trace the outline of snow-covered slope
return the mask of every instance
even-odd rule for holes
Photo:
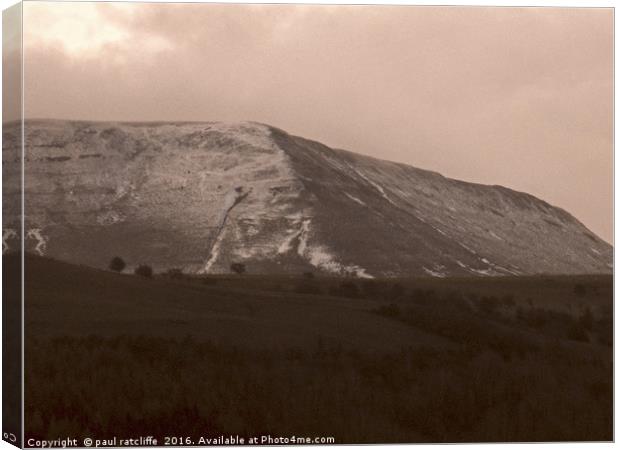
[[[529,195],[498,186],[485,186],[448,179],[436,173],[339,150],[257,123],[98,123],[30,120],[26,125],[26,217],[29,249],[68,261],[103,267],[117,254],[133,265],[147,262],[159,270],[175,267],[194,272],[228,272],[232,262],[242,262],[253,273],[318,271],[362,277],[424,275],[500,275],[544,273],[610,273],[613,249],[566,212]],[[16,204],[19,166],[15,150],[19,128],[5,125],[3,151],[5,185],[4,206],[8,213]],[[16,223],[4,223],[4,248],[14,246]]]

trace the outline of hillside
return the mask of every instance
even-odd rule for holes
[[[308,271],[365,278],[391,276],[462,276],[611,273],[613,249],[566,212],[532,196],[502,187],[473,184],[447,178],[437,173],[339,150],[258,123],[99,123],[31,120],[25,124],[27,248],[53,258],[103,268],[117,254],[134,266],[145,262],[160,270],[176,267],[192,273],[226,273],[232,262],[244,263],[249,273],[300,273]],[[17,129],[5,126],[3,156],[6,192],[3,199],[7,217],[16,217],[18,192],[19,159],[16,155]],[[15,223],[6,223],[3,237],[8,248],[16,246]]]
[[[280,291],[243,285],[242,281],[217,279],[213,285],[205,285],[199,280],[193,282],[173,280],[163,277],[147,279],[131,275],[122,275],[73,265],[29,255],[26,264],[26,326],[29,336],[91,335],[110,336],[131,334],[180,339],[190,335],[200,340],[211,340],[250,348],[271,349],[286,347],[311,347],[319,340],[347,342],[356,349],[367,351],[386,351],[416,342],[422,343],[437,340],[424,333],[368,313],[378,305],[377,301],[341,298],[332,296],[317,296]]]
[[[26,436],[37,438],[154,435],[159,439],[183,431],[196,445],[198,437],[219,435],[333,437],[335,443],[611,440],[613,419],[612,282],[611,276],[458,278],[454,279],[362,280],[296,276],[208,276],[173,279],[162,276],[150,279],[101,271],[28,255],[26,259]]]

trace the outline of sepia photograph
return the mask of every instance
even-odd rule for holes
[[[21,448],[468,443],[613,442],[614,8],[608,7],[464,6],[49,1],[23,1],[3,10],[2,221],[3,440]]]

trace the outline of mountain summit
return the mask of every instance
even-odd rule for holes
[[[257,123],[111,123],[30,120],[25,123],[25,190],[27,249],[70,262],[103,267],[117,254],[133,265],[146,263],[158,270],[174,267],[197,273],[228,272],[232,262],[244,263],[249,273],[299,273],[313,270],[332,274],[365,277],[400,276],[438,276],[611,273],[613,248],[586,228],[570,214],[535,197],[500,186],[488,186],[449,179],[437,173],[339,150]],[[3,233],[5,251],[17,246],[18,221],[6,219],[19,215],[19,126],[4,125],[3,156],[5,226]]]

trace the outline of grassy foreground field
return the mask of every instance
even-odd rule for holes
[[[225,276],[202,278],[156,276],[151,279],[106,272],[35,257],[26,258],[26,438],[93,437],[100,438],[146,436],[217,436],[221,434],[289,436],[334,436],[336,443],[612,440],[612,276],[378,280],[334,279],[302,275],[290,277]]]

